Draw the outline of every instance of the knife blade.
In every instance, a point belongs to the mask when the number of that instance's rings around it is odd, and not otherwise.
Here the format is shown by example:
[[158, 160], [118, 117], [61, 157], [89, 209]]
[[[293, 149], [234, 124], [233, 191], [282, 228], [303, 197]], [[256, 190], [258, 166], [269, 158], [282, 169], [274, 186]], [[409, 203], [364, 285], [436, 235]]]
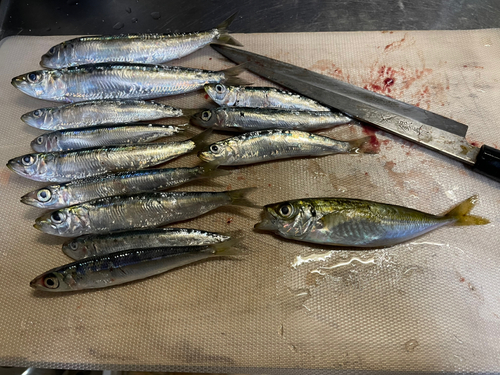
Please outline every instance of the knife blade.
[[358, 120], [369, 123], [386, 131], [453, 158], [473, 167], [474, 170], [500, 182], [500, 151], [492, 147], [484, 145], [480, 148], [471, 145], [464, 139], [468, 126], [445, 117], [420, 108], [312, 71], [260, 55], [231, 47], [219, 45], [210, 45], [218, 52], [227, 58], [239, 64], [243, 64], [246, 69], [296, 92], [313, 99], [327, 106], [338, 109]]

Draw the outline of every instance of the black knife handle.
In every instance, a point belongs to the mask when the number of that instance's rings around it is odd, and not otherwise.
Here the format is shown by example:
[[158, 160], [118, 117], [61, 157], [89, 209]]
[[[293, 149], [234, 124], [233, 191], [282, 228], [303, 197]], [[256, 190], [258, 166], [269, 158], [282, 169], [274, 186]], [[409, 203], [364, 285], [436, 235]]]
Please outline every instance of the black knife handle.
[[480, 150], [475, 163], [473, 170], [477, 172], [487, 176], [495, 180], [500, 182], [500, 150], [493, 148], [489, 146], [483, 145]]

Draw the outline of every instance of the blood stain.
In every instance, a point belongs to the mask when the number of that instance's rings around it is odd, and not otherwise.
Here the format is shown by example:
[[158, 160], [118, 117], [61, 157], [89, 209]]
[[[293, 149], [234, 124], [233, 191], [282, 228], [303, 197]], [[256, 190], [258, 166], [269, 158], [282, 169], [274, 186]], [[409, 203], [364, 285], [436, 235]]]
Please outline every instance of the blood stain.
[[231, 190], [232, 189], [232, 185], [230, 184], [229, 183], [226, 187], [226, 190]]
[[227, 220], [227, 224], [231, 224], [233, 221], [233, 217], [229, 217]]
[[396, 49], [402, 46], [406, 39], [406, 34], [401, 40], [393, 42], [385, 46], [384, 50], [387, 51], [392, 49]]
[[208, 94], [205, 94], [204, 97], [207, 101], [209, 98], [210, 98]]
[[239, 176], [238, 175], [237, 180], [245, 180], [245, 177], [243, 176]]

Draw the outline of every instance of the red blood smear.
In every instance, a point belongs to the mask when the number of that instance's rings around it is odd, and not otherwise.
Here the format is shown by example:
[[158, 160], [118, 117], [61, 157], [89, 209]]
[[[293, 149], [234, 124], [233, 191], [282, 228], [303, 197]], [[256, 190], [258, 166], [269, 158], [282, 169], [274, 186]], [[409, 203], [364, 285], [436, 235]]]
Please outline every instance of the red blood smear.
[[384, 80], [384, 88], [387, 88], [393, 85], [394, 83], [394, 78], [390, 77]]
[[377, 129], [371, 126], [364, 124], [363, 123], [362, 128], [363, 133], [371, 137], [369, 143], [373, 152], [379, 152], [380, 148], [380, 142], [376, 136]]
[[374, 136], [376, 133], [378, 129], [375, 128], [369, 125], [363, 124], [362, 125], [362, 129], [363, 133], [367, 135]]
[[479, 142], [475, 141], [470, 141], [470, 144], [473, 146], [477, 147], [481, 147], [481, 144]]
[[204, 97], [207, 101], [209, 98], [210, 98], [208, 94], [205, 94]]

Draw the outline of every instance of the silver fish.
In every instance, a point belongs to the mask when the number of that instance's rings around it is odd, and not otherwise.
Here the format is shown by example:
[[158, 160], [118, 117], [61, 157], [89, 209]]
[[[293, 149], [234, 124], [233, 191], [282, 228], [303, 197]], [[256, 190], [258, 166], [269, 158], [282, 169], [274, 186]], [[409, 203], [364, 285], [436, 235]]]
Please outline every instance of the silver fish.
[[478, 199], [476, 195], [466, 200], [444, 215], [435, 215], [400, 206], [386, 204], [363, 200], [340, 198], [311, 198], [295, 200], [268, 205], [264, 207], [264, 216], [263, 221], [255, 225], [255, 229], [272, 231], [286, 238], [307, 242], [339, 246], [368, 247], [385, 247], [409, 240], [446, 225], [484, 225], [490, 222], [486, 219], [469, 214]]
[[217, 43], [241, 46], [242, 45], [229, 35], [227, 29], [235, 17], [235, 13], [215, 28], [207, 31], [178, 34], [127, 34], [107, 36], [91, 36], [75, 38], [61, 43], [50, 48], [48, 52], [42, 56], [40, 65], [47, 68], [60, 68], [70, 66], [108, 62], [124, 62], [158, 64], [180, 58], [200, 49], [210, 43]]
[[108, 126], [100, 126], [77, 129], [60, 130], [40, 135], [31, 142], [32, 149], [37, 152], [46, 152], [65, 151], [114, 145], [131, 145], [151, 142], [163, 138], [168, 137], [183, 131], [183, 128], [175, 126], [161, 125], [143, 123], [139, 124]]
[[363, 138], [349, 141], [340, 141], [327, 137], [301, 131], [277, 129], [273, 130], [263, 130], [246, 133], [214, 143], [205, 150], [197, 154], [203, 161], [219, 165], [244, 165], [294, 157], [319, 156], [343, 153], [376, 153], [376, 147], [372, 146], [372, 137], [368, 136]]
[[84, 179], [75, 180], [67, 183], [47, 186], [28, 193], [21, 198], [22, 203], [41, 208], [50, 209], [57, 209], [105, 197], [119, 195], [128, 195], [169, 189], [197, 179], [208, 178], [229, 175], [229, 171], [217, 170], [212, 166], [206, 165], [190, 168], [172, 168], [148, 169], [110, 174]]
[[218, 107], [214, 109], [204, 110], [192, 116], [190, 120], [192, 124], [207, 128], [211, 128], [221, 130], [242, 132], [259, 130], [278, 129], [312, 131], [333, 127], [351, 122], [351, 118], [339, 112], [323, 111], [324, 112], [306, 111], [295, 111], [279, 109], [263, 108]]
[[49, 234], [66, 237], [73, 237], [88, 234], [96, 234], [142, 228], [149, 228], [163, 226], [168, 224], [193, 218], [222, 206], [235, 205], [256, 207], [244, 197], [252, 188], [220, 192], [174, 192], [146, 193], [129, 196], [118, 196], [103, 198], [47, 213], [36, 220], [35, 228]]
[[236, 249], [231, 249], [234, 244], [232, 240], [207, 246], [167, 247], [126, 250], [110, 254], [79, 260], [69, 264], [49, 270], [31, 281], [30, 286], [38, 290], [53, 292], [63, 292], [108, 287], [146, 278], [163, 273], [170, 270], [208, 258], [240, 254]]
[[170, 67], [158, 65], [122, 63], [102, 63], [93, 65], [83, 65], [60, 69], [35, 71], [21, 75], [12, 79], [12, 84], [21, 91], [30, 96], [41, 99], [63, 102], [76, 102], [103, 99], [148, 99], [186, 93], [200, 89], [207, 83], [227, 82], [229, 84], [240, 84], [244, 82], [236, 76], [244, 69], [240, 65], [221, 71], [212, 71], [174, 66]]
[[136, 100], [91, 100], [54, 107], [40, 108], [22, 115], [21, 120], [32, 127], [45, 130], [58, 130], [78, 128], [100, 125], [122, 124], [131, 123], [142, 121], [150, 121], [165, 118], [186, 116], [192, 114], [192, 110], [183, 110], [152, 101]]
[[156, 228], [154, 229], [138, 230], [100, 235], [88, 235], [79, 237], [65, 242], [62, 247], [62, 251], [71, 258], [77, 260], [95, 256], [99, 256], [119, 251], [135, 249], [177, 246], [204, 246], [226, 241], [232, 238], [222, 234], [194, 229], [174, 228]]
[[70, 151], [28, 154], [9, 160], [7, 167], [21, 176], [38, 181], [65, 182], [77, 179], [87, 178], [114, 172], [141, 169], [161, 164], [177, 157], [203, 148], [206, 143], [205, 139], [210, 133], [203, 132], [192, 138], [184, 141], [163, 143], [145, 144], [129, 146], [111, 146]]
[[222, 83], [205, 85], [205, 90], [212, 100], [221, 106], [238, 107], [272, 108], [305, 111], [330, 111], [331, 109], [309, 98], [290, 92], [281, 90], [271, 87], [235, 86], [226, 86]]

